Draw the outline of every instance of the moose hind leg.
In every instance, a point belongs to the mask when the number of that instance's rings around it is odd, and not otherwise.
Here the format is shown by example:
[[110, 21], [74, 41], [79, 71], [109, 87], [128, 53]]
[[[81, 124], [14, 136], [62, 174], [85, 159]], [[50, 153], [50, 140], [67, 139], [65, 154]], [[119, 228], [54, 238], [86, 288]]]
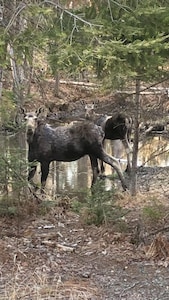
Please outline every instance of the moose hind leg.
[[100, 160], [100, 165], [101, 175], [102, 177], [105, 171], [105, 168], [102, 160]]
[[127, 138], [127, 137], [123, 140], [122, 141], [123, 145], [125, 149], [127, 158], [127, 166], [125, 171], [129, 174], [131, 173], [131, 167], [132, 169], [131, 164], [131, 155], [132, 151], [131, 146]]
[[103, 150], [102, 156], [102, 160], [106, 163], [112, 166], [116, 171], [118, 175], [121, 182], [122, 186], [124, 190], [127, 190], [127, 185], [125, 181], [125, 178], [124, 177], [119, 163], [118, 160], [113, 157], [109, 155]]
[[99, 172], [98, 161], [96, 157], [92, 156], [90, 156], [90, 160], [92, 169], [92, 172], [93, 174], [91, 187], [93, 187], [93, 186], [95, 183], [97, 179]]
[[[104, 175], [103, 175], [105, 171], [105, 169], [104, 164], [102, 160], [100, 160], [100, 165], [101, 177], [104, 177]], [[104, 139], [102, 144], [104, 149], [105, 146], [105, 139]]]

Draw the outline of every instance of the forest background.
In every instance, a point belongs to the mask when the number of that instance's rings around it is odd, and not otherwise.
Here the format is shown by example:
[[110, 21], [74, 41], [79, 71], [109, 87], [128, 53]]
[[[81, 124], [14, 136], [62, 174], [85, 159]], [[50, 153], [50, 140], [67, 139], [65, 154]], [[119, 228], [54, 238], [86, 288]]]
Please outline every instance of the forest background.
[[[77, 106], [80, 112], [79, 104], [86, 94], [88, 102], [99, 100], [100, 111], [108, 113], [114, 108], [123, 108], [126, 113], [132, 117], [134, 122], [131, 185], [131, 193], [115, 191], [108, 193], [98, 185], [98, 192], [93, 196], [87, 194], [85, 204], [68, 197], [68, 195], [57, 198], [57, 202], [44, 200], [31, 189], [27, 189], [26, 166], [25, 153], [22, 160], [20, 153], [15, 153], [7, 146], [2, 147], [0, 155], [0, 177], [1, 195], [0, 208], [1, 248], [0, 265], [1, 274], [0, 283], [0, 299], [94, 299], [168, 299], [168, 261], [169, 256], [168, 237], [169, 220], [168, 201], [168, 168], [163, 168], [163, 177], [160, 173], [161, 169], [151, 169], [152, 173], [148, 174], [143, 172], [139, 178], [139, 184], [142, 188], [142, 194], [137, 189], [137, 168], [138, 146], [140, 137], [139, 128], [141, 121], [158, 121], [163, 124], [168, 124], [169, 58], [169, 3], [165, 0], [92, 0], [76, 1], [0, 0], [0, 125], [3, 136], [17, 133], [22, 127], [20, 108], [35, 109], [42, 105], [52, 114], [67, 112], [72, 113], [68, 108]], [[149, 190], [153, 186], [153, 193]]]
[[[20, 107], [28, 104], [32, 107], [35, 102], [34, 96], [31, 90], [34, 80], [40, 85], [42, 78], [52, 78], [55, 82], [53, 93], [55, 98], [54, 103], [58, 102], [60, 79], [70, 80], [87, 76], [88, 81], [98, 85], [100, 93], [117, 90], [123, 90], [134, 85], [134, 92], [130, 94], [131, 101], [130, 108], [132, 108], [130, 112], [134, 121], [134, 134], [131, 183], [131, 193], [136, 195], [136, 175], [139, 134], [139, 127], [141, 112], [140, 100], [141, 84], [144, 90], [161, 82], [168, 82], [168, 70], [169, 38], [168, 30], [169, 18], [169, 6], [166, 1], [124, 1], [102, 0], [90, 1], [1, 1], [0, 16], [1, 27], [0, 54], [0, 95], [1, 125], [6, 125], [17, 120]], [[42, 98], [47, 107], [50, 106], [44, 96], [45, 87], [42, 82], [38, 97]]]

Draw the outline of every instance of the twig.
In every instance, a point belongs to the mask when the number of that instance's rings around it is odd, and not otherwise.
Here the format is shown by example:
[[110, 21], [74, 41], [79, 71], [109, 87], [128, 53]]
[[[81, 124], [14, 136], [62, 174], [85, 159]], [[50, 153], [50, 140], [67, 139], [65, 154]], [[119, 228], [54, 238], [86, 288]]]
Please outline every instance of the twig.
[[125, 11], [128, 12], [128, 11], [132, 11], [132, 10], [129, 6], [125, 5], [120, 5], [122, 4], [118, 3], [118, 1], [110, 0], [111, 2], [115, 4], [121, 8]]
[[[167, 77], [163, 79], [162, 80], [151, 85], [147, 87], [140, 90], [140, 94], [141, 93], [151, 88], [152, 87], [153, 87], [168, 80], [169, 80], [169, 77]], [[132, 96], [130, 95], [134, 95], [137, 93], [135, 92], [131, 92], [133, 93], [128, 93], [127, 97]]]
[[[158, 148], [158, 152], [157, 155], [155, 150], [150, 156], [142, 165], [137, 168], [140, 169], [144, 166], [150, 161], [155, 158], [169, 151], [167, 150], [163, 150], [163, 148], [159, 149]], [[142, 147], [138, 150], [140, 151], [140, 150]]]
[[144, 238], [145, 236], [146, 238], [157, 234], [161, 232], [169, 231], [169, 226], [165, 226], [167, 227], [160, 228], [151, 232], [147, 234], [148, 233], [144, 234]]

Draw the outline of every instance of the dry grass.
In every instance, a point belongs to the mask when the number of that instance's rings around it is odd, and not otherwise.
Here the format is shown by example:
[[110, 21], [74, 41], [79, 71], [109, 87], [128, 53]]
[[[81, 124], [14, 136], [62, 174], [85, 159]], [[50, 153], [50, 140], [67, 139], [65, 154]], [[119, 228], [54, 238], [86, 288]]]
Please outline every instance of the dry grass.
[[94, 297], [96, 296], [97, 292], [96, 288], [88, 286], [86, 282], [82, 280], [77, 282], [74, 280], [62, 282], [61, 276], [55, 276], [54, 274], [48, 275], [48, 267], [44, 265], [40, 268], [39, 266], [36, 270], [31, 272], [30, 270], [26, 272], [24, 268], [20, 264], [16, 264], [14, 268], [10, 275], [6, 278], [1, 277], [0, 288], [0, 300], [14, 300], [19, 299], [30, 300], [55, 299], [74, 300], [78, 300], [99, 299]]
[[168, 240], [166, 236], [159, 233], [160, 234], [156, 235], [154, 239], [148, 249], [146, 253], [146, 255], [150, 260], [150, 258], [155, 259], [160, 259], [164, 260], [169, 258], [169, 244]]

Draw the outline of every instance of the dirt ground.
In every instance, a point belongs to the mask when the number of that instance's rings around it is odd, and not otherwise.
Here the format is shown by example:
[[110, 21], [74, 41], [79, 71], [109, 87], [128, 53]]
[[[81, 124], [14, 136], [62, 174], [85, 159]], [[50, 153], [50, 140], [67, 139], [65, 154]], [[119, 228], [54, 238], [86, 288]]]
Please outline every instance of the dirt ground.
[[[141, 168], [138, 172], [138, 195], [132, 198], [128, 192], [117, 191], [116, 198], [117, 204], [128, 210], [128, 214], [122, 217], [123, 222], [126, 226], [118, 228], [115, 222], [98, 226], [85, 224], [80, 214], [73, 212], [70, 204], [65, 211], [62, 206], [54, 206], [46, 212], [41, 204], [34, 203], [33, 198], [30, 203], [32, 214], [15, 217], [0, 217], [0, 300], [14, 300], [18, 299], [27, 300], [57, 299], [72, 300], [114, 300], [118, 299], [129, 300], [169, 300], [169, 175], [169, 167], [165, 168]], [[68, 89], [61, 92], [62, 97], [53, 101], [47, 101], [45, 105], [49, 107], [52, 113], [58, 111], [62, 114], [70, 110], [76, 117], [76, 107], [83, 114], [83, 107], [82, 100], [89, 101], [91, 97], [91, 92], [87, 95], [76, 91], [77, 99], [69, 97]], [[144, 207], [158, 208], [151, 214], [145, 213]], [[38, 105], [45, 103], [42, 98]], [[47, 100], [50, 98], [50, 94], [46, 94]], [[103, 103], [110, 103], [110, 96], [108, 101]], [[111, 101], [111, 108], [115, 105]], [[31, 103], [27, 103], [28, 108]], [[65, 96], [66, 101], [62, 100]]]
[[[148, 300], [158, 299], [162, 300], [169, 299], [169, 277], [168, 273], [169, 263], [169, 212], [168, 203], [169, 191], [167, 184], [169, 180], [166, 176], [169, 170], [161, 168], [155, 171], [143, 169], [138, 175], [138, 180], [140, 188], [144, 189], [144, 193], [140, 191], [134, 200], [127, 192], [116, 193], [117, 203], [128, 210], [128, 214], [122, 218], [125, 228], [118, 228], [116, 222], [98, 226], [85, 224], [82, 218], [69, 207], [65, 210], [61, 207], [55, 206], [47, 213], [43, 213], [42, 204], [35, 204], [37, 213], [26, 217], [0, 218], [0, 227], [0, 300], [13, 299], [37, 300], [44, 299], [63, 299], [110, 300], [114, 299], [137, 300], [141, 299]], [[161, 217], [157, 218], [153, 215], [150, 219], [141, 213], [146, 205], [156, 205], [161, 205], [163, 212]], [[155, 192], [152, 188], [154, 184], [154, 176], [158, 178]], [[146, 192], [147, 184], [149, 179], [149, 188]]]

